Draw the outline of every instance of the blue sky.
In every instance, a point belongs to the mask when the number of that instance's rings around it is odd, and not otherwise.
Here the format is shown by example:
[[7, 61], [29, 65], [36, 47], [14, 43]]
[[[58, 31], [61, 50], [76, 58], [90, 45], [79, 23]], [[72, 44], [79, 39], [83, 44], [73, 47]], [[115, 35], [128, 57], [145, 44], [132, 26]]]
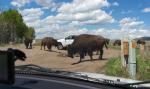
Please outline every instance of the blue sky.
[[[120, 37], [123, 33], [120, 32], [121, 29], [133, 29], [130, 33], [134, 33], [132, 37], [149, 36], [150, 32], [150, 1], [148, 0], [1, 0], [0, 2], [0, 6], [1, 10], [14, 9], [18, 9], [18, 10], [22, 15], [25, 23], [29, 26], [31, 26], [35, 28], [37, 36], [37, 38], [41, 38], [45, 36], [53, 36], [57, 38], [61, 38], [72, 34], [79, 34], [86, 33], [97, 34], [105, 36], [109, 36], [109, 38], [115, 38]], [[115, 36], [111, 36], [109, 35], [113, 32]]]

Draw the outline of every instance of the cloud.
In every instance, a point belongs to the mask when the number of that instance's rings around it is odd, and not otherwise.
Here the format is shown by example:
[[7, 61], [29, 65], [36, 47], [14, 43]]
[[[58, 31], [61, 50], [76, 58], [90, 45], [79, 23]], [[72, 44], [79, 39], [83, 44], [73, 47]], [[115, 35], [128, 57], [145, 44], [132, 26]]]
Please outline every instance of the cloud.
[[112, 6], [119, 6], [119, 3], [118, 2], [114, 2], [113, 4], [112, 2]]
[[140, 21], [135, 18], [126, 17], [126, 18], [121, 19], [119, 22], [121, 27], [126, 27], [127, 28], [140, 26], [141, 25], [145, 23], [142, 21]]
[[22, 7], [23, 6], [27, 3], [31, 2], [31, 0], [12, 0], [11, 5], [18, 7]]
[[102, 23], [100, 24], [105, 23], [114, 23], [115, 21], [113, 17], [106, 13], [106, 12], [99, 9], [99, 10], [90, 11], [90, 12], [79, 13], [73, 14], [60, 13], [55, 17], [59, 20], [67, 21], [71, 21], [76, 22], [74, 21], [78, 22], [78, 23], [83, 25], [88, 24], [93, 24]]
[[41, 8], [29, 8], [31, 9], [27, 9], [21, 10], [19, 11], [23, 17], [24, 22], [29, 26], [31, 26], [35, 28], [39, 27], [40, 21], [41, 21], [40, 18], [44, 13]]
[[49, 8], [56, 7], [57, 6], [55, 2], [52, 0], [13, 0], [11, 1], [11, 5], [12, 5], [16, 7], [22, 7], [26, 4], [32, 2], [34, 2], [41, 6], [46, 7], [44, 8]]
[[[34, 8], [24, 9], [19, 11], [22, 15], [25, 23], [29, 26], [30, 26], [34, 27], [36, 32], [37, 38], [42, 38], [46, 36], [51, 36], [57, 38], [61, 38], [65, 37], [69, 35], [76, 34], [81, 34], [85, 33], [92, 34], [90, 33], [97, 34], [101, 34], [107, 37], [107, 35], [110, 33], [104, 31], [104, 28], [97, 29], [93, 30], [89, 30], [85, 28], [83, 28], [79, 29], [81, 25], [94, 25], [92, 26], [99, 24], [110, 24], [115, 22], [115, 19], [111, 16], [112, 15], [105, 12], [105, 11], [100, 8], [104, 7], [108, 7], [110, 4], [106, 1], [108, 0], [93, 0], [95, 1], [87, 0], [74, 0], [73, 2], [69, 3], [62, 4], [60, 7], [53, 7], [52, 6], [53, 10], [49, 7], [46, 6], [46, 4], [40, 4], [44, 6], [40, 8]], [[42, 15], [44, 15], [44, 9], [50, 9], [50, 11], [52, 11], [59, 12], [55, 15], [50, 15], [42, 19], [41, 18]], [[69, 7], [64, 5], [68, 5], [66, 4], [71, 5], [80, 6], [76, 8], [71, 7], [73, 8], [68, 9], [68, 12], [64, 12], [66, 11], [61, 8], [67, 7]], [[36, 0], [39, 4], [42, 3], [41, 0]], [[83, 4], [76, 4], [80, 2]], [[84, 5], [87, 5], [85, 9], [84, 6]], [[87, 7], [88, 5], [88, 9]]]
[[56, 2], [55, 4], [54, 0], [35, 0], [35, 2], [39, 5], [43, 6], [44, 7], [51, 8], [56, 6]]
[[[42, 31], [40, 28], [39, 32], [36, 33], [39, 35], [38, 38], [42, 38], [46, 36], [51, 36], [56, 38], [57, 39], [63, 38], [68, 36], [71, 35], [87, 34], [101, 35], [101, 36], [112, 39], [120, 39], [124, 36], [125, 37], [126, 35], [126, 37], [128, 36], [128, 32], [126, 30], [114, 29], [109, 29], [103, 28], [95, 29], [91, 30], [84, 28], [81, 29], [70, 26], [68, 28], [68, 26], [52, 25], [50, 29], [49, 27], [49, 31], [47, 28], [43, 28]], [[149, 36], [150, 32], [149, 30], [145, 29], [135, 29], [133, 30], [129, 30], [130, 34], [130, 37], [133, 38], [141, 37], [145, 36]]]
[[104, 7], [108, 7], [110, 4], [106, 1], [108, 0], [74, 0], [70, 3], [64, 3], [58, 10], [58, 12], [65, 13], [75, 13], [86, 12], [98, 9]]
[[150, 7], [146, 8], [145, 8], [141, 11], [145, 13], [146, 13], [150, 12]]

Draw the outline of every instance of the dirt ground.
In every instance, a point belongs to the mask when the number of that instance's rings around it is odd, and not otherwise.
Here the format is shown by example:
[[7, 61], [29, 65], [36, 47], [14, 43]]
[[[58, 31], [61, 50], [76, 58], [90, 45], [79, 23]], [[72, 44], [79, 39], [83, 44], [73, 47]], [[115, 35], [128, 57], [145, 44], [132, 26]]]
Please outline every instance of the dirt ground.
[[[118, 50], [110, 49], [106, 50], [105, 48], [104, 53], [103, 60], [98, 60], [98, 55], [94, 55], [93, 58], [95, 59], [91, 60], [90, 60], [89, 56], [86, 56], [84, 60], [81, 63], [73, 65], [72, 64], [77, 62], [79, 59], [79, 57], [74, 57], [73, 59], [66, 56], [67, 54], [66, 50], [57, 50], [57, 49], [53, 47], [52, 50], [53, 50], [52, 52], [48, 51], [40, 50], [40, 46], [34, 46], [33, 49], [25, 49], [25, 46], [23, 45], [14, 45], [16, 46], [12, 46], [0, 47], [1, 51], [2, 49], [13, 48], [17, 48], [25, 52], [27, 56], [27, 58], [25, 62], [21, 61], [17, 61], [16, 64], [16, 65], [33, 64], [38, 65], [43, 67], [52, 68], [68, 71], [81, 72], [90, 72], [103, 73], [105, 68], [106, 64], [110, 58], [119, 56], [120, 55], [120, 51]], [[94, 54], [96, 54], [95, 52]]]

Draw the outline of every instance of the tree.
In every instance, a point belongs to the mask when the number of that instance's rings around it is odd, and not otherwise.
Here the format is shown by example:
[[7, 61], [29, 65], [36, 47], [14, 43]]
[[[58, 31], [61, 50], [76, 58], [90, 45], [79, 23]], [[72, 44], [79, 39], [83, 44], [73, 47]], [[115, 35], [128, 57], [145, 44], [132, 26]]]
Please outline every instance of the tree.
[[35, 37], [35, 33], [34, 28], [28, 27], [23, 21], [23, 19], [20, 13], [16, 10], [10, 10], [2, 12], [0, 14], [0, 28], [1, 26], [0, 31], [0, 43], [9, 43], [11, 40], [11, 42], [15, 42], [19, 40], [21, 40], [18, 42], [22, 42], [23, 38], [29, 36], [29, 37], [33, 37], [33, 38]]
[[30, 38], [35, 38], [35, 31], [33, 27], [29, 27], [25, 34], [25, 37]]

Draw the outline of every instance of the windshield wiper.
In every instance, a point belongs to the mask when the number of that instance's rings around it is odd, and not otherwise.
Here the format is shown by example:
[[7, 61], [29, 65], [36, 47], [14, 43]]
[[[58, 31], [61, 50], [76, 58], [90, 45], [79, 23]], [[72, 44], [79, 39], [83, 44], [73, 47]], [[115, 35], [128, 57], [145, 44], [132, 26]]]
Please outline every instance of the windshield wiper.
[[[16, 74], [26, 74], [33, 75], [48, 76], [60, 77], [67, 78], [78, 79], [87, 81], [101, 84], [109, 85], [117, 87], [129, 88], [133, 89], [131, 88], [139, 89], [139, 86], [136, 85], [138, 85], [150, 83], [150, 81], [147, 81], [135, 83], [125, 83], [118, 81], [112, 80], [101, 78], [94, 78], [90, 77], [86, 74], [79, 73], [66, 71], [60, 70], [58, 69], [44, 68], [36, 65], [30, 64], [26, 65], [23, 65], [14, 67], [16, 68], [15, 71], [16, 69]], [[145, 89], [149, 89], [147, 88], [145, 87]]]

